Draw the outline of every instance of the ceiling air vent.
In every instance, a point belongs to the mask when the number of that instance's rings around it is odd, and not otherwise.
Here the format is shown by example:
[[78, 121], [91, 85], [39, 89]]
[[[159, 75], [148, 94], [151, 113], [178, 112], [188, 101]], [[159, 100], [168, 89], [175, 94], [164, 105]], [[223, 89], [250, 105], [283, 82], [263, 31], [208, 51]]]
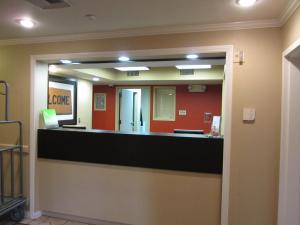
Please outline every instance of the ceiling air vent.
[[139, 71], [128, 71], [127, 74], [127, 76], [139, 76]]
[[194, 75], [194, 70], [192, 69], [184, 69], [180, 70], [180, 75]]
[[54, 9], [65, 8], [70, 7], [70, 3], [69, 5], [65, 0], [25, 0], [40, 8], [45, 9]]

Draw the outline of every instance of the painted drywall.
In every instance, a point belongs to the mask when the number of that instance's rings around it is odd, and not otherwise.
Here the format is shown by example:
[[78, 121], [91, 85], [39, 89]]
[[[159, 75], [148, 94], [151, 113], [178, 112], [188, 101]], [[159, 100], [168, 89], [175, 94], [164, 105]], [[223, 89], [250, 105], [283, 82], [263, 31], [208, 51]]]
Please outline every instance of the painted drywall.
[[282, 28], [283, 42], [283, 49], [285, 49], [289, 47], [292, 44], [299, 39], [300, 39], [300, 4], [297, 9], [291, 17], [287, 22]]
[[115, 130], [115, 109], [116, 103], [115, 105], [116, 97], [116, 91], [115, 87], [110, 87], [106, 85], [94, 85], [93, 88], [93, 103], [94, 101], [94, 94], [97, 93], [105, 93], [106, 95], [106, 110], [104, 111], [96, 111], [93, 104], [92, 108], [92, 128], [95, 129], [111, 130]]
[[[81, 163], [68, 163], [43, 160], [38, 162], [40, 170], [41, 185], [40, 187], [41, 193], [40, 201], [44, 210], [53, 211], [59, 213], [66, 213], [70, 215], [82, 215], [83, 210], [86, 217], [105, 220], [118, 223], [136, 225], [181, 225], [185, 224], [192, 225], [197, 225], [201, 224], [210, 225], [219, 225], [219, 221], [220, 207], [219, 208], [221, 194], [220, 189], [221, 181], [219, 175], [212, 175], [144, 169], [85, 164]], [[80, 207], [73, 207], [80, 204]], [[68, 182], [65, 181], [68, 176]]]
[[[209, 122], [204, 122], [204, 112], [212, 113], [213, 116], [221, 116], [222, 94], [222, 85], [207, 85], [207, 91], [203, 93], [192, 93], [188, 91], [188, 85], [176, 85], [176, 116], [175, 121], [162, 121], [154, 120], [153, 113], [153, 88], [152, 86], [151, 103], [151, 121], [150, 128], [151, 132], [165, 132], [172, 133], [176, 129], [183, 129], [202, 130], [206, 133], [210, 133], [211, 123]], [[186, 110], [187, 113], [186, 116], [179, 116], [179, 110]]]
[[[207, 85], [207, 91], [203, 93], [192, 93], [188, 91], [188, 85], [175, 85], [176, 89], [176, 117], [175, 121], [159, 121], [153, 119], [153, 90], [154, 86], [151, 86], [150, 100], [150, 132], [162, 132], [173, 133], [174, 129], [185, 129], [204, 130], [206, 134], [210, 132], [211, 122], [204, 122], [204, 113], [207, 112], [211, 113], [216, 116], [221, 116], [222, 94], [222, 85]], [[94, 93], [99, 92], [106, 93], [107, 99], [107, 110], [103, 112], [99, 111], [93, 111], [93, 129], [103, 129], [114, 130], [113, 122], [115, 121], [115, 114], [112, 110], [116, 104], [115, 89], [104, 85], [94, 85]], [[187, 116], [178, 116], [178, 110], [187, 110]], [[144, 115], [148, 117], [148, 115], [142, 114]]]
[[144, 123], [142, 131], [149, 132], [150, 130], [150, 107], [151, 101], [150, 103], [151, 96], [151, 92], [150, 88], [142, 88], [141, 100], [141, 104], [143, 119]]
[[[185, 47], [215, 45], [234, 45], [234, 50], [243, 50], [245, 54], [245, 61], [244, 65], [234, 64], [233, 79], [232, 134], [230, 192], [229, 225], [276, 225], [277, 206], [280, 123], [281, 71], [282, 34], [279, 28], [216, 32], [192, 33], [135, 37], [69, 42], [10, 46], [0, 46], [0, 78], [8, 81], [13, 89], [11, 97], [14, 103], [11, 109], [12, 118], [23, 120], [25, 135], [25, 143], [29, 140], [30, 55], [78, 52], [113, 51]], [[198, 225], [200, 220], [205, 220], [207, 225], [215, 223], [220, 217], [219, 204], [214, 199], [221, 190], [220, 182], [209, 182], [205, 176], [196, 177], [194, 181], [200, 185], [185, 182], [188, 176], [179, 172], [170, 174], [158, 171], [150, 176], [146, 171], [137, 169], [108, 167], [109, 173], [94, 173], [101, 171], [102, 167], [93, 171], [94, 165], [88, 165], [89, 171], [81, 175], [82, 168], [68, 163], [46, 162], [40, 159], [37, 168], [39, 173], [38, 178], [44, 178], [36, 185], [43, 191], [36, 200], [41, 205], [37, 209], [46, 208], [55, 211], [60, 202], [65, 203], [58, 209], [62, 212], [75, 212], [80, 216], [89, 216], [92, 210], [96, 210], [100, 216], [106, 210], [105, 206], [113, 204], [113, 199], [106, 198], [100, 203], [89, 196], [89, 207], [84, 207], [80, 204], [69, 204], [75, 196], [84, 193], [81, 185], [88, 185], [86, 190], [97, 195], [105, 195], [109, 196], [118, 195], [125, 190], [127, 195], [137, 197], [124, 200], [126, 206], [113, 208], [109, 219], [117, 221], [124, 220], [126, 215], [119, 213], [124, 207], [135, 209], [135, 218], [145, 222], [153, 221], [154, 215], [144, 215], [156, 207], [148, 202], [142, 207], [132, 207], [135, 199], [143, 199], [147, 197], [167, 190], [172, 197], [167, 199], [161, 197], [162, 211], [172, 212], [156, 218], [157, 224], [176, 224], [179, 214], [182, 224]], [[252, 124], [244, 124], [242, 120], [242, 108], [251, 106], [255, 108], [257, 113], [256, 121]], [[193, 204], [189, 204], [187, 199], [201, 199], [202, 195], [208, 197], [195, 208]], [[132, 184], [140, 182], [144, 181], [145, 185], [137, 187], [139, 195], [135, 190], [130, 188]], [[115, 184], [108, 188], [100, 189], [103, 180]], [[114, 169], [122, 170], [127, 176], [115, 176]], [[182, 195], [175, 195], [181, 190], [188, 190], [189, 197]], [[151, 189], [147, 183], [152, 180], [151, 176], [160, 181], [152, 183]], [[126, 180], [135, 174], [139, 175], [140, 179]], [[182, 202], [183, 207], [179, 211], [175, 208]], [[168, 179], [175, 179], [176, 183], [168, 183]], [[212, 189], [215, 195], [207, 195]], [[47, 195], [50, 199], [45, 202], [40, 199], [47, 199]], [[201, 182], [208, 185], [201, 186]], [[61, 196], [60, 200], [54, 196]], [[207, 202], [211, 208], [207, 209]], [[77, 180], [82, 182], [73, 183]], [[50, 182], [51, 180], [60, 182]]]
[[93, 86], [92, 82], [91, 82], [84, 80], [80, 80], [80, 78], [77, 82], [77, 123], [86, 126], [89, 130], [92, 126], [92, 114]]

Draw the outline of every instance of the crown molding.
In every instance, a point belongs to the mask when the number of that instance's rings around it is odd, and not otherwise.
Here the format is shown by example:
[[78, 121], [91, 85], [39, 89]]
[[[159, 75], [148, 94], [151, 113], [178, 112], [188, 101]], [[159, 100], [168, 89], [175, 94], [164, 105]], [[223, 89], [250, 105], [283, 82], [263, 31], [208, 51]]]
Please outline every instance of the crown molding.
[[70, 35], [50, 36], [28, 38], [8, 39], [4, 40], [0, 40], [0, 46], [8, 45], [31, 44], [44, 43], [57, 42], [76, 41], [89, 40], [104, 39], [113, 38], [128, 37], [141, 36], [160, 35], [169, 34], [192, 33], [203, 32], [224, 31], [265, 28], [280, 27], [281, 25], [280, 20], [275, 19], [273, 20], [264, 20], [248, 21], [238, 22], [224, 23], [201, 25], [191, 25], [169, 26], [163, 26], [140, 28], [128, 29], [108, 31], [93, 33], [87, 33]]
[[296, 11], [300, 4], [300, 0], [291, 0], [286, 8], [285, 8], [280, 17], [280, 26], [283, 26], [293, 14]]
[[297, 9], [300, 5], [300, 0], [291, 0], [288, 5], [282, 13], [279, 19], [259, 20], [236, 22], [209, 24], [201, 25], [197, 24], [191, 25], [180, 25], [160, 26], [140, 28], [124, 29], [91, 33], [87, 33], [66, 35], [49, 36], [9, 39], [0, 40], [0, 46], [12, 45], [45, 43], [58, 42], [80, 41], [87, 40], [92, 40], [113, 38], [142, 36], [174, 34], [187, 33], [209, 32], [218, 31], [228, 31], [250, 29], [269, 28], [280, 27], [284, 25]]

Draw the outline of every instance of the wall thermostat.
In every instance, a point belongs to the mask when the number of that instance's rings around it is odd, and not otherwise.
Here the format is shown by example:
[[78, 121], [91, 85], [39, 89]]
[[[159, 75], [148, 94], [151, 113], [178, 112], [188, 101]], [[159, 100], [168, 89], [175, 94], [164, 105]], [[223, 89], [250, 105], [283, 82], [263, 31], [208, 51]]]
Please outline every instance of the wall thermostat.
[[246, 121], [251, 122], [255, 121], [256, 114], [256, 110], [253, 108], [244, 108], [243, 111], [243, 121], [248, 122]]

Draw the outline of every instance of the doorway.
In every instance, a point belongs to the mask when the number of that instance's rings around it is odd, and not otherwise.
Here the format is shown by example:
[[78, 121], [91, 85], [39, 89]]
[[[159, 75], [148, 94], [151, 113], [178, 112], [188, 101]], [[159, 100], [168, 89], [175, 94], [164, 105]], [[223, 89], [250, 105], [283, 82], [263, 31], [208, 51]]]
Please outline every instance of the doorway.
[[[37, 130], [40, 125], [40, 110], [47, 106], [47, 90], [46, 92], [47, 82], [48, 66], [43, 62], [46, 60], [58, 60], [62, 58], [87, 58], [92, 56], [95, 57], [114, 57], [118, 56], [119, 52], [84, 52], [80, 53], [39, 55], [31, 55], [31, 97], [30, 132], [30, 147], [31, 151], [30, 158], [30, 217], [35, 218], [41, 215], [40, 209], [36, 200], [37, 197], [35, 189], [37, 188], [36, 167], [37, 160], [36, 156], [37, 148]], [[233, 45], [224, 45], [222, 46], [208, 46], [192, 47], [176, 48], [154, 49], [127, 51], [127, 53], [136, 56], [145, 56], [150, 57], [161, 54], [163, 52], [165, 56], [169, 56], [181, 54], [186, 54], [190, 52], [209, 53], [215, 53], [224, 52], [226, 55], [226, 64], [225, 69], [226, 79], [224, 85], [224, 107], [224, 133], [223, 173], [222, 178], [221, 214], [221, 225], [228, 225], [229, 203], [230, 171], [231, 132], [232, 100], [232, 85], [233, 63]]]
[[116, 90], [117, 94], [116, 95], [117, 99], [116, 104], [117, 113], [116, 118], [116, 125], [117, 131], [125, 132], [129, 132], [144, 133], [150, 131], [150, 87], [118, 87]]
[[299, 149], [300, 143], [299, 135], [300, 119], [299, 115], [300, 111], [299, 99], [300, 93], [300, 40], [283, 53], [283, 62], [282, 107], [282, 120], [281, 141], [280, 164], [280, 179], [279, 194], [278, 225], [283, 225], [287, 224], [292, 225], [300, 225], [300, 217], [299, 213], [300, 209], [300, 177], [299, 173], [300, 169], [300, 153]]

